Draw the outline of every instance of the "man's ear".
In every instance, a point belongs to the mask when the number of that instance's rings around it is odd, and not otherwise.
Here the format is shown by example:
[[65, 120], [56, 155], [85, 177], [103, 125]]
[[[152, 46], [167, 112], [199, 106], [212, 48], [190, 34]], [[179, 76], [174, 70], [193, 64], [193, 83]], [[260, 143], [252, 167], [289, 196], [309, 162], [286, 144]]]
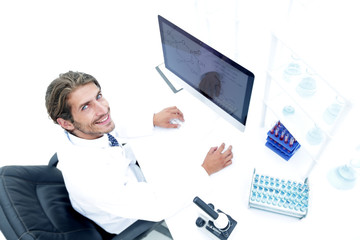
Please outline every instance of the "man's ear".
[[68, 120], [66, 120], [62, 118], [57, 118], [57, 123], [63, 128], [68, 131], [70, 131], [74, 130], [74, 125]]

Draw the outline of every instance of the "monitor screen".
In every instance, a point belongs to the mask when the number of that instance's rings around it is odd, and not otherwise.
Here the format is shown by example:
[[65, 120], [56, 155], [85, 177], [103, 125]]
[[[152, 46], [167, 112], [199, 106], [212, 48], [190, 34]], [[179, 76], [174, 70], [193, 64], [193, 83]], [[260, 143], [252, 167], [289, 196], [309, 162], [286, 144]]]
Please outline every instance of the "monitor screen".
[[216, 106], [214, 109], [227, 120], [242, 131], [244, 131], [246, 123], [254, 79], [254, 74], [209, 46], [199, 40], [170, 22], [161, 16], [158, 16], [165, 67], [182, 80], [199, 95], [209, 100], [212, 104]]

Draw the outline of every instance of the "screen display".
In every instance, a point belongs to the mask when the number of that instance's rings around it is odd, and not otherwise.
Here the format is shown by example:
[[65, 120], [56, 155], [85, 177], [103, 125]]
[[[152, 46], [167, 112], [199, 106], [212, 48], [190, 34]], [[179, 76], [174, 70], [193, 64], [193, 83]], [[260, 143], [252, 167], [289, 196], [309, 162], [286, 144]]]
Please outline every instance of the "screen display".
[[201, 94], [219, 107], [235, 119], [245, 125], [247, 117], [254, 78], [254, 74], [186, 32], [162, 17], [158, 15], [165, 66], [168, 69]]

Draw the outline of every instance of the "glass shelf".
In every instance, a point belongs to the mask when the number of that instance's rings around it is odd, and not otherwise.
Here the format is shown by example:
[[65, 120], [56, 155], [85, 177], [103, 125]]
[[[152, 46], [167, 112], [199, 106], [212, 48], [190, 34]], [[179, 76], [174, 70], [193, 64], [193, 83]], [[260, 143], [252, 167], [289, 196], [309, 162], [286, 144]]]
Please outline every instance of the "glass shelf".
[[[300, 110], [305, 115], [317, 126], [325, 131], [327, 135], [332, 136], [336, 123], [346, 106], [346, 102], [343, 97], [330, 89], [320, 78], [321, 77], [314, 78], [316, 82], [316, 92], [309, 96], [304, 96], [299, 93], [299, 85], [304, 77], [298, 77], [298, 79], [291, 82], [286, 81], [282, 77], [282, 69], [280, 70], [272, 72], [268, 72], [268, 76], [276, 83], [277, 83], [275, 91], [282, 91], [286, 96], [280, 96], [277, 94], [274, 96], [270, 95], [269, 99], [274, 98], [279, 98], [281, 99], [275, 100], [280, 106], [272, 105], [276, 107], [281, 107], [281, 112], [283, 107], [288, 105], [292, 106], [298, 111]], [[294, 106], [292, 105], [296, 105], [296, 109]]]
[[324, 79], [319, 75], [302, 59], [300, 55], [279, 39], [275, 33], [272, 36], [272, 41], [269, 65], [267, 72], [267, 80], [265, 88], [264, 100], [263, 123], [265, 122], [266, 110], [269, 109], [286, 127], [308, 153], [315, 162], [318, 159], [327, 144], [334, 136], [337, 127], [346, 113], [349, 109], [350, 105], [349, 101], [343, 96]]

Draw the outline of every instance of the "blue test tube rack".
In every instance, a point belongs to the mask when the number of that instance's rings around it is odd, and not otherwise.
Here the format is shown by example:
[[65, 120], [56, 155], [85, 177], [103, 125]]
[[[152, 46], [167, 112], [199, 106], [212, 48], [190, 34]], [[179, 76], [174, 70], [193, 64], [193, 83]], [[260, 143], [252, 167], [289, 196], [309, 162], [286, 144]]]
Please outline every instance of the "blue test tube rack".
[[301, 146], [291, 134], [280, 121], [278, 121], [271, 130], [268, 131], [267, 136], [266, 143], [265, 145], [287, 161], [290, 159]]

